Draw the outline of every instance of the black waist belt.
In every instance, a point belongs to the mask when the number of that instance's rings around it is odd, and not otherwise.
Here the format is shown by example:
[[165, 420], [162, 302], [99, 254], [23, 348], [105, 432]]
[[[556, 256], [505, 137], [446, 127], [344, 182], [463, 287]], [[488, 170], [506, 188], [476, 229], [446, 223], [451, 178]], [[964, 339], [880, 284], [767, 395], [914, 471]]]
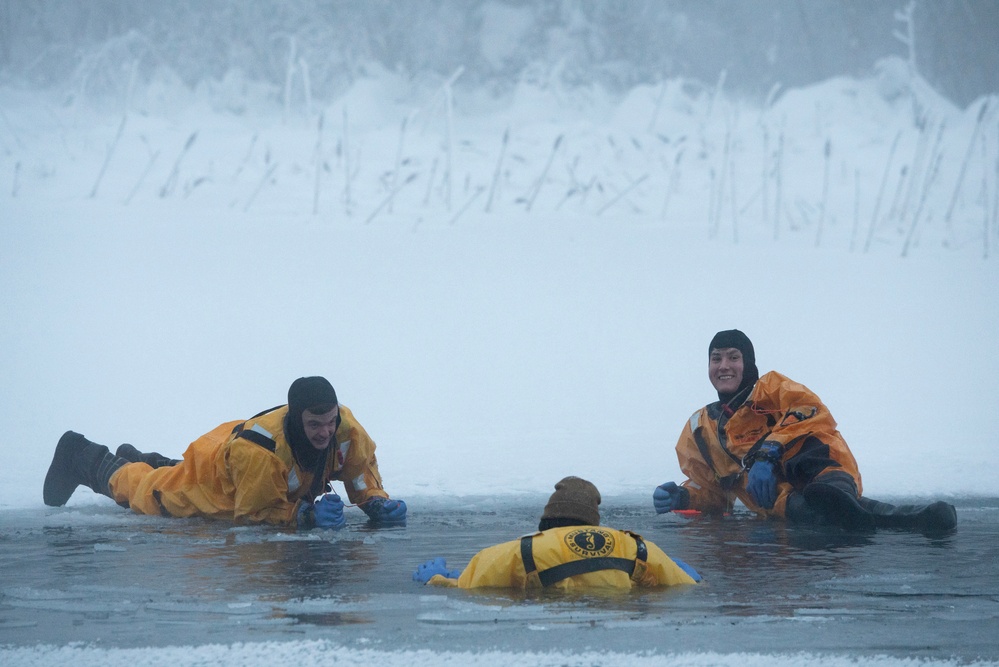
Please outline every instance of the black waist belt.
[[643, 540], [636, 535], [632, 535], [637, 544], [637, 554], [635, 559], [612, 557], [604, 557], [584, 558], [560, 564], [539, 572], [533, 556], [533, 534], [521, 538], [521, 555], [527, 576], [536, 571], [542, 586], [549, 587], [569, 577], [582, 574], [606, 570], [619, 570], [625, 572], [630, 576], [635, 572], [636, 560], [647, 561], [647, 548]]

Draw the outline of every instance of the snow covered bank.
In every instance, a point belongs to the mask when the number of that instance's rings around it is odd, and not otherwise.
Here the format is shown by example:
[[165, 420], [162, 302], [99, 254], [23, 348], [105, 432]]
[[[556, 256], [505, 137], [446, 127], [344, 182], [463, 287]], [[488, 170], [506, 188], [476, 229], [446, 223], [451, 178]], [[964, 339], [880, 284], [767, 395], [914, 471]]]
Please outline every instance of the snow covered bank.
[[441, 88], [415, 92], [390, 77], [361, 84], [319, 116], [290, 118], [254, 105], [236, 116], [182, 90], [148, 91], [121, 115], [100, 116], [83, 107], [58, 107], [44, 94], [1, 89], [0, 224], [0, 370], [10, 422], [0, 446], [11, 463], [0, 472], [0, 508], [35, 506], [54, 443], [69, 428], [112, 446], [124, 441], [179, 457], [188, 442], [217, 424], [281, 403], [292, 378], [325, 373], [377, 442], [386, 485], [395, 496], [540, 492], [567, 473], [589, 477], [606, 493], [640, 493], [679, 475], [672, 449], [684, 419], [714, 396], [706, 379], [706, 345], [714, 331], [738, 326], [755, 341], [761, 370], [776, 369], [813, 388], [829, 405], [855, 451], [870, 495], [990, 494], [995, 487], [985, 467], [999, 419], [987, 406], [999, 402], [999, 365], [986, 332], [999, 330], [997, 103], [958, 110], [928, 93], [889, 64], [871, 81], [837, 79], [808, 89], [783, 91], [762, 110], [682, 81], [636, 90], [624, 99], [524, 87], [504, 109], [484, 109]]

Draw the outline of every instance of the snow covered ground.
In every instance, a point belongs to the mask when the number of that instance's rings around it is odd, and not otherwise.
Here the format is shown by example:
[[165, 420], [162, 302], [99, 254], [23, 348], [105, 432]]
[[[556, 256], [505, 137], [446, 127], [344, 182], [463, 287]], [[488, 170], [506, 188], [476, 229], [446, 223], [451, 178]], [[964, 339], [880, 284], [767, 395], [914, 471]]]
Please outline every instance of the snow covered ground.
[[467, 652], [443, 652], [421, 651], [400, 652], [349, 649], [324, 641], [303, 641], [295, 643], [258, 643], [242, 645], [207, 645], [154, 652], [142, 649], [100, 649], [77, 647], [50, 647], [4, 652], [5, 664], [20, 667], [24, 665], [49, 665], [57, 663], [76, 663], [86, 660], [110, 667], [139, 664], [150, 667], [182, 665], [264, 665], [282, 661], [332, 660], [332, 665], [377, 664], [392, 667], [412, 667], [421, 665], [475, 667], [515, 664], [530, 664], [542, 667], [590, 667], [596, 665], [618, 665], [624, 662], [637, 667], [796, 667], [802, 665], [822, 667], [840, 667], [861, 664], [877, 667], [918, 667], [929, 664], [945, 667], [968, 664], [960, 661], [935, 661], [877, 656], [855, 660], [806, 654], [783, 655], [738, 653], [730, 654], [711, 653], [652, 655], [591, 652], [568, 654], [561, 652], [512, 653], [499, 651]]
[[[374, 76], [325, 109], [283, 109], [254, 104], [237, 114], [220, 91], [144, 88], [124, 109], [65, 103], [50, 93], [0, 88], [0, 368], [7, 425], [0, 439], [0, 511], [41, 507], [41, 484], [56, 440], [68, 428], [113, 447], [122, 441], [176, 456], [197, 436], [219, 423], [283, 403], [288, 384], [300, 375], [324, 374], [377, 442], [386, 489], [418, 511], [421, 497], [545, 493], [565, 474], [586, 476], [607, 495], [648, 492], [661, 481], [681, 478], [672, 447], [690, 412], [714, 398], [706, 376], [707, 343], [717, 330], [738, 327], [753, 338], [761, 371], [778, 370], [815, 390], [832, 409], [859, 462], [868, 496], [995, 495], [988, 462], [999, 427], [999, 365], [990, 333], [999, 330], [999, 101], [995, 97], [958, 110], [888, 60], [870, 80], [834, 79], [807, 89], [779, 91], [764, 109], [683, 80], [635, 90], [620, 101], [599, 92], [523, 87], [501, 106], [443, 87], [417, 90], [387, 74]], [[326, 655], [334, 646], [307, 642], [185, 649], [183, 654], [74, 647], [4, 651], [5, 665], [73, 661], [267, 664], [274, 657]], [[700, 655], [627, 657], [634, 664], [844, 664], [826, 657]], [[373, 652], [352, 657], [389, 664], [507, 664], [511, 655]], [[537, 664], [612, 664], [616, 657], [530, 655]], [[110, 502], [82, 490], [69, 507]]]

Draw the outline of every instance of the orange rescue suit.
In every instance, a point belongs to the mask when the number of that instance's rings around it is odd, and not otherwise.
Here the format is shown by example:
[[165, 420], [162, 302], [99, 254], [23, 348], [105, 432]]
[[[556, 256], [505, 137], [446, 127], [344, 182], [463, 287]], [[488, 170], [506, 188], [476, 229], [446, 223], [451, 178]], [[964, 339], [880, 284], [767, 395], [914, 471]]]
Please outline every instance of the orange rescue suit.
[[109, 486], [115, 500], [130, 507], [135, 513], [179, 517], [198, 516], [247, 523], [262, 523], [291, 526], [296, 524], [298, 504], [311, 492], [316, 472], [322, 476], [319, 494], [329, 480], [342, 480], [351, 503], [360, 504], [375, 496], [388, 497], [383, 489], [375, 455], [375, 444], [347, 407], [340, 405], [341, 422], [334, 436], [322, 471], [304, 470], [296, 461], [285, 435], [284, 424], [289, 406], [282, 406], [244, 422], [236, 421], [224, 423], [192, 442], [177, 465], [154, 469], [144, 463], [131, 463], [121, 467], [111, 478]]
[[653, 542], [644, 542], [647, 553], [645, 559], [636, 558], [640, 537], [628, 532], [603, 527], [587, 526], [572, 526], [555, 528], [527, 536], [531, 541], [535, 570], [529, 573], [524, 565], [522, 538], [483, 549], [474, 556], [457, 580], [436, 575], [429, 580], [428, 584], [466, 589], [492, 587], [530, 589], [543, 587], [539, 575], [561, 565], [596, 558], [624, 559], [636, 563], [631, 573], [618, 569], [602, 569], [566, 577], [550, 587], [558, 589], [601, 588], [629, 589], [635, 586], [644, 587], [671, 586], [697, 583]]
[[[818, 478], [829, 479], [837, 478], [856, 489], [857, 497], [862, 494], [861, 478], [856, 461], [828, 409], [814, 393], [804, 386], [772, 370], [756, 382], [747, 400], [729, 416], [720, 401], [710, 404], [694, 413], [684, 428], [676, 446], [680, 468], [689, 479], [682, 484], [690, 492], [690, 508], [708, 512], [730, 512], [736, 498], [761, 516], [783, 518], [788, 496]], [[778, 466], [778, 496], [773, 508], [768, 510], [758, 507], [747, 492], [744, 458], [756, 451], [764, 441], [780, 446], [780, 462]]]

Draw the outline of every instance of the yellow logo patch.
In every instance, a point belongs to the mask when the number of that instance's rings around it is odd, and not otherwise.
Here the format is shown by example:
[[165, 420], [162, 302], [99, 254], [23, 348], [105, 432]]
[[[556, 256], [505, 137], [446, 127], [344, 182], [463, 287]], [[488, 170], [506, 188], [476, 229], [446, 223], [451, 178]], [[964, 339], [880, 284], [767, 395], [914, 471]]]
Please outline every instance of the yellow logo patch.
[[603, 557], [614, 551], [615, 542], [612, 534], [598, 529], [587, 528], [571, 531], [565, 535], [564, 540], [567, 547], [576, 555], [584, 558]]

